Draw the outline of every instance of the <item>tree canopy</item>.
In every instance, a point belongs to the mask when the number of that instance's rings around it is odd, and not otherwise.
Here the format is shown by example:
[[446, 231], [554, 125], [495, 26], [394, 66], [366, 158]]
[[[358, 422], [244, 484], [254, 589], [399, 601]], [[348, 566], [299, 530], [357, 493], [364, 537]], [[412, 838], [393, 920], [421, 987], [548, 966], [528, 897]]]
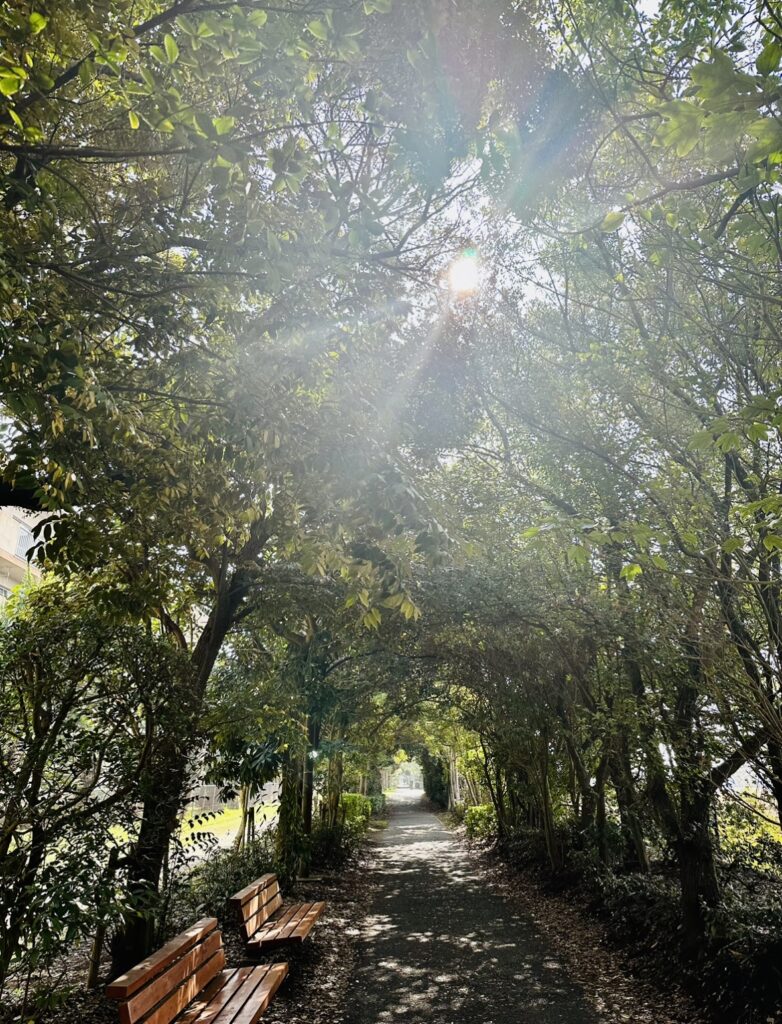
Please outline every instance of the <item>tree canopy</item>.
[[0, 813], [9, 935], [0, 948], [0, 984], [39, 963], [24, 894], [56, 882], [47, 853], [65, 843], [76, 859], [91, 851], [72, 892], [111, 891], [80, 918], [71, 904], [48, 923], [46, 957], [100, 922], [114, 928], [114, 971], [141, 959], [164, 924], [167, 859], [194, 776], [206, 775], [248, 805], [267, 779], [280, 776], [282, 791], [275, 855], [288, 878], [309, 867], [323, 834], [344, 819], [343, 790], [378, 796], [380, 771], [400, 748], [421, 755], [429, 790], [461, 814], [471, 804], [512, 855], [563, 877], [599, 878], [600, 899], [661, 906], [655, 941], [733, 1016], [774, 1006], [782, 909], [774, 887], [782, 868], [782, 373], [780, 361], [780, 78], [782, 17], [772, 1], [486, 3], [397, 0], [258, 0], [33, 4], [19, 0], [0, 13], [0, 387], [3, 500], [39, 513], [32, 556], [45, 575], [7, 605], [0, 631], [3, 741]]

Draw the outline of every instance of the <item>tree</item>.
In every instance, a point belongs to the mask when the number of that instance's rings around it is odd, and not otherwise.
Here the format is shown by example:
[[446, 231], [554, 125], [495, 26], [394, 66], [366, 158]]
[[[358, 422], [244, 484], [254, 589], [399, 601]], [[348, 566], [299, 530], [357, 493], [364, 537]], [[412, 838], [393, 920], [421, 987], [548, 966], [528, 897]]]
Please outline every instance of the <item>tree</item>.
[[[3, 936], [0, 945], [0, 986], [4, 986], [10, 972], [31, 972], [50, 963], [60, 946], [88, 933], [101, 922], [116, 920], [122, 907], [128, 907], [105, 870], [107, 852], [122, 851], [117, 829], [135, 832], [134, 805], [139, 796], [138, 781], [158, 757], [179, 707], [174, 697], [184, 666], [176, 650], [163, 638], [95, 613], [91, 581], [75, 579], [67, 584], [50, 579], [15, 597], [0, 627], [0, 694], [3, 729], [0, 763], [0, 790]], [[133, 913], [144, 909], [135, 902]]]

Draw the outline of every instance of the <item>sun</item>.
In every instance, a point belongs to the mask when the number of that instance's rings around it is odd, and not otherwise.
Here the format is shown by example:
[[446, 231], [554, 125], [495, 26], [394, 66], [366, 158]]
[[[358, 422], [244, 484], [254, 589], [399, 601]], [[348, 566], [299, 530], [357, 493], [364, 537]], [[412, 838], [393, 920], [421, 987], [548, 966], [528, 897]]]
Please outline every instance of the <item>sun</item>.
[[476, 251], [469, 248], [451, 264], [448, 271], [448, 282], [451, 293], [457, 297], [466, 297], [477, 291], [480, 285], [480, 268]]

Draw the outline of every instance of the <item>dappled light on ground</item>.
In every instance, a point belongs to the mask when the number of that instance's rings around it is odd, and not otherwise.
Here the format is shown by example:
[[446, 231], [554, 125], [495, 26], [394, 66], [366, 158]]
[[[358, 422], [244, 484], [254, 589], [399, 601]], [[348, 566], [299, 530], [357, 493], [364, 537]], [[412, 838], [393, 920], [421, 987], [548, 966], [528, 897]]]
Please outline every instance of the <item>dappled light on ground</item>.
[[520, 914], [510, 901], [493, 890], [484, 875], [465, 858], [463, 849], [421, 802], [417, 791], [398, 791], [393, 798], [389, 827], [377, 840], [375, 869], [379, 884], [363, 928], [361, 959], [352, 990], [349, 1024], [512, 1024], [558, 1024], [586, 1024], [594, 1020], [577, 986], [565, 975], [557, 958], [548, 950], [534, 923]]

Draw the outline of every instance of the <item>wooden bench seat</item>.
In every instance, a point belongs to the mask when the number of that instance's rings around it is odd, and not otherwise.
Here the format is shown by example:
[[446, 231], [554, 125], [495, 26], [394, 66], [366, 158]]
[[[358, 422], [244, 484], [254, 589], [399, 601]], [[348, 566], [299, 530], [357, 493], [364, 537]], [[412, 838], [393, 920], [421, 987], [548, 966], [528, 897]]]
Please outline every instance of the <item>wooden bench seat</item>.
[[255, 1024], [265, 1011], [288, 972], [288, 963], [282, 963], [226, 969], [222, 934], [217, 927], [217, 918], [204, 918], [170, 941], [159, 950], [111, 983], [106, 990], [106, 996], [119, 1002], [120, 1024], [219, 1024]]
[[243, 937], [247, 942], [249, 950], [258, 951], [286, 943], [304, 941], [325, 908], [325, 902], [298, 903], [284, 907], [277, 874], [265, 874], [231, 897], [231, 903], [236, 907]]

